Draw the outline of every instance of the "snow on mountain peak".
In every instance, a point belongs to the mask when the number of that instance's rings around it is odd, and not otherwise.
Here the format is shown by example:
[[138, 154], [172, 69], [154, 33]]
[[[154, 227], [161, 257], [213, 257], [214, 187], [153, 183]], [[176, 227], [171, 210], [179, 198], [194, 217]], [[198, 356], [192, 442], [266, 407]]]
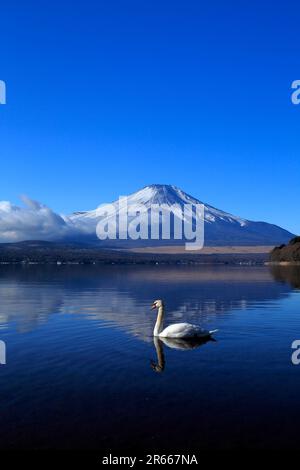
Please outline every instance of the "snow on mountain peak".
[[[214, 223], [217, 221], [239, 224], [241, 227], [247, 225], [247, 220], [233, 215], [213, 207], [193, 197], [174, 185], [164, 184], [150, 184], [134, 193], [130, 194], [127, 198], [127, 206], [143, 205], [147, 208], [154, 204], [170, 206], [176, 204], [182, 207], [186, 204], [204, 204], [205, 208], [205, 222], [209, 224]], [[103, 208], [107, 204], [101, 204], [97, 209], [83, 212], [82, 211], [74, 213], [70, 216], [73, 220], [75, 219], [96, 220], [99, 216], [99, 212], [103, 213]], [[119, 203], [119, 199], [111, 203], [117, 207]], [[122, 207], [118, 206], [119, 212], [122, 212]]]
[[[291, 238], [292, 234], [277, 226], [262, 222], [254, 222], [234, 215], [216, 208], [199, 200], [188, 194], [176, 186], [167, 184], [150, 184], [126, 197], [123, 201], [118, 199], [107, 206], [109, 210], [112, 204], [119, 219], [124, 216], [129, 206], [133, 209], [142, 205], [148, 210], [154, 205], [160, 205], [169, 206], [174, 215], [177, 211], [170, 207], [174, 205], [183, 207], [186, 204], [194, 205], [199, 204], [204, 204], [205, 236], [205, 243], [220, 245], [267, 244], [276, 244], [281, 243]], [[99, 220], [103, 218], [103, 214], [106, 204], [103, 204], [96, 209], [90, 211], [74, 213], [68, 217], [75, 226], [89, 227], [91, 231], [95, 228]]]
[[[103, 204], [94, 210], [75, 212], [69, 216], [57, 214], [43, 204], [23, 198], [26, 207], [16, 206], [6, 201], [0, 201], [0, 241], [15, 241], [35, 239], [46, 240], [65, 240], [96, 241], [96, 227], [99, 222], [109, 218], [105, 214], [111, 214], [112, 205], [119, 221], [123, 221], [122, 216], [126, 214], [127, 208], [131, 208], [133, 213], [136, 205], [139, 211], [141, 205], [149, 211], [152, 205], [169, 206], [174, 215], [182, 218], [182, 212], [178, 206], [182, 208], [186, 204], [204, 204], [205, 210], [205, 244], [217, 246], [222, 245], [276, 245], [288, 242], [294, 235], [278, 226], [264, 222], [255, 222], [235, 216], [204, 203], [186, 193], [174, 185], [160, 184], [152, 184], [145, 187], [123, 199], [119, 200], [107, 205]], [[158, 240], [152, 241], [157, 244], [161, 242]], [[177, 205], [177, 212], [172, 206]]]

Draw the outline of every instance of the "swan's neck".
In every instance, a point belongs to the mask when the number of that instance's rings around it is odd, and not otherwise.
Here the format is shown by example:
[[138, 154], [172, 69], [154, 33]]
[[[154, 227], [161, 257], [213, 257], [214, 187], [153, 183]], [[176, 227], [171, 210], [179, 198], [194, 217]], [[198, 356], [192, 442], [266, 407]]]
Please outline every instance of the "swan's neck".
[[158, 336], [162, 330], [163, 328], [164, 309], [164, 308], [162, 305], [158, 310], [157, 318], [153, 333], [154, 336]]

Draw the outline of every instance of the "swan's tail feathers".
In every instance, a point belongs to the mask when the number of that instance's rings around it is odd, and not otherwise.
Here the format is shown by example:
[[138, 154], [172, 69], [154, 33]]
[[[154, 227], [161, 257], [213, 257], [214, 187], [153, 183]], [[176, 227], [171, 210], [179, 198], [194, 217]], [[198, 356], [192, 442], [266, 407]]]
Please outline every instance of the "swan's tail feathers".
[[217, 329], [209, 331], [210, 336], [211, 335], [219, 331], [220, 330]]

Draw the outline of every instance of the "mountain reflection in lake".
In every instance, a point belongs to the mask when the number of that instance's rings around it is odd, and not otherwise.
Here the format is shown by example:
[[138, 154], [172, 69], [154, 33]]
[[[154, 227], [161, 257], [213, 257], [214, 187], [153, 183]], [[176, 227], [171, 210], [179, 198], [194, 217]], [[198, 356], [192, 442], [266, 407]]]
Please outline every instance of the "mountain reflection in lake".
[[[127, 449], [135, 445], [147, 451], [154, 449], [158, 452], [167, 448], [177, 451], [189, 448], [282, 447], [292, 448], [298, 446], [296, 424], [300, 416], [300, 408], [297, 391], [300, 385], [300, 367], [293, 366], [290, 359], [292, 340], [300, 339], [299, 286], [299, 268], [278, 267], [269, 269], [265, 267], [180, 266], [174, 267], [150, 266], [4, 266], [0, 267], [0, 338], [7, 344], [7, 364], [0, 367], [0, 448]], [[206, 329], [219, 329], [215, 340], [202, 344], [170, 340], [153, 340], [152, 334], [156, 313], [149, 310], [152, 300], [163, 297], [167, 306], [165, 324], [184, 321], [201, 324]]]
[[228, 268], [164, 267], [123, 267], [109, 266], [102, 268], [91, 266], [79, 266], [43, 267], [29, 266], [24, 268], [10, 267], [0, 270], [0, 322], [2, 326], [14, 321], [19, 331], [29, 331], [52, 315], [59, 313], [85, 315], [92, 319], [107, 322], [118, 327], [122, 327], [128, 332], [144, 338], [151, 336], [155, 313], [149, 313], [149, 306], [155, 298], [164, 298], [169, 314], [165, 320], [199, 322], [213, 324], [213, 316], [222, 312], [230, 312], [235, 309], [245, 309], [252, 304], [258, 306], [262, 302], [275, 300], [291, 291], [287, 285], [275, 283], [271, 273], [263, 268]]

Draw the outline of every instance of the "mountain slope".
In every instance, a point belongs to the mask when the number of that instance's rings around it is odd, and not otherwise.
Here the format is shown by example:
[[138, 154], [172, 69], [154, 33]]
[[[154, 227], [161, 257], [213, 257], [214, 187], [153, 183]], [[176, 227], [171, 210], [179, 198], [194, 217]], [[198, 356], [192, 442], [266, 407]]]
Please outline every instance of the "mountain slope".
[[[250, 221], [215, 208], [194, 198], [175, 186], [156, 184], [145, 187], [127, 197], [127, 206], [143, 205], [149, 211], [152, 204], [163, 204], [171, 210], [171, 206], [175, 204], [182, 207], [186, 204], [204, 204], [205, 210], [205, 245], [209, 246], [214, 245], [220, 246], [229, 245], [274, 245], [288, 242], [293, 235], [289, 232], [278, 226], [264, 222], [258, 222]], [[95, 233], [95, 228], [99, 220], [103, 219], [103, 211], [109, 209], [110, 205], [103, 205], [98, 208], [90, 211], [76, 212], [70, 215], [69, 218], [75, 226], [88, 227], [90, 233]], [[185, 243], [186, 239], [180, 240], [175, 240], [171, 232], [171, 240], [150, 240], [114, 240], [110, 242], [101, 242], [109, 245], [122, 246], [138, 246], [169, 245], [174, 244], [179, 245]], [[119, 220], [123, 220], [126, 210], [124, 203], [119, 206], [119, 200], [112, 203], [116, 211]], [[161, 229], [161, 220], [159, 224]]]
[[283, 262], [281, 263], [288, 262], [292, 263], [294, 262], [299, 263], [300, 261], [300, 237], [296, 237], [292, 239], [291, 239], [288, 244], [284, 244], [273, 249], [270, 256], [272, 262]]

